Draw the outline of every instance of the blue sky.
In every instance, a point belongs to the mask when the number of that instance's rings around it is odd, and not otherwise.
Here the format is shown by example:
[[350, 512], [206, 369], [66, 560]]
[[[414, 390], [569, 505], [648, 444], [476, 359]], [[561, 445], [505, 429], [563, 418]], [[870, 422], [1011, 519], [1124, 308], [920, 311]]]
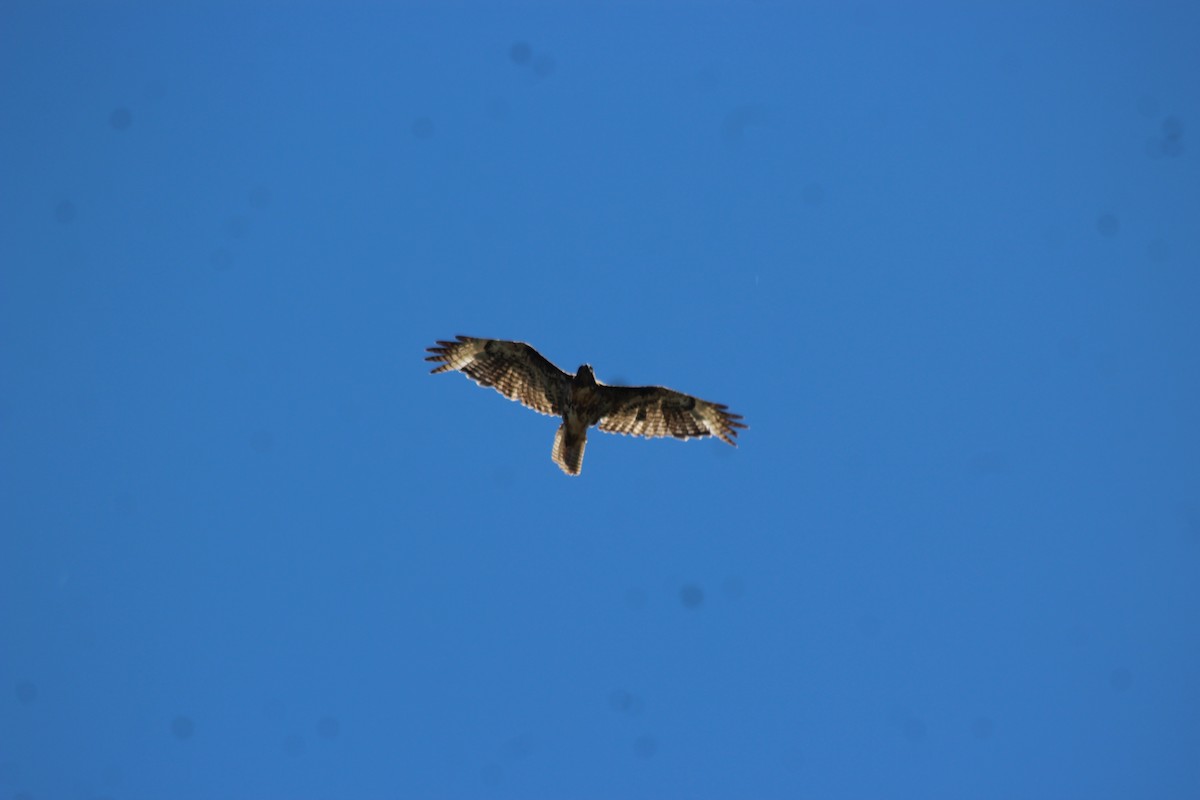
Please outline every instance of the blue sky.
[[[800, 4], [765, 2], [626, 4], [489, 3], [4, 4], [0, 27], [0, 798], [666, 797], [1179, 798], [1200, 796], [1200, 414], [1200, 173], [1197, 156], [1200, 7], [1188, 3]], [[423, 348], [457, 333], [527, 341], [569, 372], [588, 361], [603, 382], [662, 384], [727, 404], [750, 424], [740, 443], [649, 441], [592, 433], [581, 477], [565, 477], [549, 459], [556, 424], [456, 375], [429, 376]]]

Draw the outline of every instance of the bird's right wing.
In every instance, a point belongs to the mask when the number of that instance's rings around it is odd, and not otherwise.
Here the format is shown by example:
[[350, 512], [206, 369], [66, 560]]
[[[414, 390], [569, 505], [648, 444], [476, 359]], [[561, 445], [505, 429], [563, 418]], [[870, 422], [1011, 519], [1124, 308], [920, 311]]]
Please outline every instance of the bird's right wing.
[[482, 386], [493, 388], [505, 396], [543, 414], [560, 416], [568, 395], [571, 377], [541, 355], [527, 343], [469, 337], [460, 335], [453, 341], [438, 341], [436, 346], [427, 348], [433, 355], [426, 357], [427, 361], [442, 362], [430, 372], [435, 374], [452, 370], [460, 371]]

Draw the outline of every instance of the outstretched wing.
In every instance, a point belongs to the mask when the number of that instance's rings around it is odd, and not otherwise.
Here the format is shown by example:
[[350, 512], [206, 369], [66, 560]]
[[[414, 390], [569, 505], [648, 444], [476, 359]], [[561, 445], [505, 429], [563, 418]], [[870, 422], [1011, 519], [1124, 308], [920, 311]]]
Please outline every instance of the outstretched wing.
[[672, 437], [683, 439], [697, 437], [716, 436], [734, 447], [738, 429], [746, 428], [741, 416], [728, 411], [727, 406], [710, 402], [662, 387], [623, 387], [602, 385], [597, 388], [600, 416], [598, 427], [601, 431], [647, 437]]
[[571, 377], [542, 356], [527, 343], [476, 338], [459, 335], [456, 341], [438, 341], [436, 346], [427, 348], [433, 355], [426, 357], [427, 361], [442, 363], [430, 371], [435, 374], [452, 370], [459, 370], [482, 386], [494, 388], [503, 395], [543, 414], [559, 416], [568, 395]]

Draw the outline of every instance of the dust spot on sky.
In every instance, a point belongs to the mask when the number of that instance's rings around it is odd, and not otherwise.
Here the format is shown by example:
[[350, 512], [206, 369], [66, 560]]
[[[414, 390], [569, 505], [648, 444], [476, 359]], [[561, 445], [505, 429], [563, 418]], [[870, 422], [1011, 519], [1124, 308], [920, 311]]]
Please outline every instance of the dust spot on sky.
[[694, 76], [695, 85], [702, 91], [707, 92], [715, 91], [720, 82], [720, 77], [715, 68], [709, 67], [705, 67], [697, 71]]
[[1104, 236], [1109, 237], [1116, 236], [1119, 230], [1119, 221], [1115, 214], [1110, 213], [1106, 213], [1100, 215], [1097, 219], [1096, 226], [1099, 233]]
[[995, 723], [989, 718], [984, 716], [980, 716], [972, 720], [970, 724], [970, 732], [974, 739], [983, 740], [991, 739], [994, 734]]
[[640, 714], [644, 706], [640, 697], [626, 690], [615, 690], [609, 694], [608, 700], [610, 709], [615, 712], [632, 715]]
[[680, 600], [684, 607], [690, 609], [695, 609], [701, 606], [704, 601], [704, 593], [702, 588], [695, 584], [685, 584], [679, 591]]
[[801, 195], [803, 202], [807, 205], [815, 207], [819, 206], [823, 203], [825, 195], [825, 191], [821, 185], [817, 184], [807, 184], [802, 188]]
[[532, 754], [535, 748], [533, 737], [528, 734], [519, 734], [510, 738], [503, 743], [501, 747], [501, 752], [504, 757], [511, 759], [522, 759]]
[[500, 785], [503, 780], [503, 768], [498, 763], [490, 762], [485, 764], [480, 768], [479, 773], [480, 779], [485, 786], [494, 787]]
[[69, 200], [62, 200], [55, 205], [54, 210], [54, 216], [56, 221], [62, 224], [69, 224], [77, 217], [77, 209], [74, 203]]
[[272, 194], [270, 189], [265, 186], [259, 185], [250, 190], [248, 198], [249, 205], [253, 208], [258, 209], [263, 209], [270, 205]]
[[209, 264], [214, 270], [221, 271], [226, 271], [231, 268], [233, 260], [233, 254], [228, 248], [220, 247], [212, 251], [209, 256]]
[[1184, 154], [1184, 143], [1183, 139], [1184, 127], [1182, 119], [1177, 116], [1168, 116], [1161, 122], [1158, 134], [1147, 141], [1145, 153], [1152, 158], [1176, 158]]
[[189, 740], [194, 736], [195, 730], [195, 726], [194, 722], [190, 717], [183, 715], [179, 715], [172, 719], [170, 726], [171, 733], [177, 739], [181, 741]]
[[1200, 540], [1200, 509], [1193, 507], [1185, 507], [1181, 510], [1183, 527], [1186, 536], [1191, 540]]
[[316, 727], [318, 736], [323, 739], [331, 740], [336, 739], [340, 736], [341, 728], [340, 721], [335, 717], [331, 715], [326, 715], [318, 719]]
[[512, 44], [509, 49], [509, 58], [513, 64], [520, 66], [525, 66], [529, 64], [532, 58], [532, 48], [527, 42], [521, 41], [517, 41]]
[[927, 729], [925, 723], [916, 717], [908, 716], [901, 721], [901, 728], [903, 736], [910, 741], [920, 741], [925, 739], [927, 734]]
[[642, 610], [646, 608], [648, 601], [648, 597], [647, 592], [643, 589], [636, 587], [628, 590], [625, 594], [625, 603], [630, 609], [637, 610]]
[[113, 503], [113, 508], [116, 515], [122, 518], [130, 518], [136, 515], [137, 509], [137, 501], [132, 493], [125, 491], [121, 491], [114, 496]]
[[1161, 143], [1162, 154], [1170, 158], [1176, 158], [1184, 154], [1183, 135], [1183, 124], [1180, 118], [1172, 116], [1167, 118], [1162, 122], [1161, 132], [1162, 136]]
[[541, 78], [549, 77], [556, 70], [556, 62], [554, 58], [547, 54], [540, 54], [533, 59], [532, 67], [534, 74]]
[[485, 113], [491, 119], [497, 121], [502, 121], [508, 118], [510, 110], [509, 105], [505, 100], [498, 98], [494, 98], [489, 100], [485, 107]]
[[298, 734], [288, 734], [283, 741], [283, 751], [289, 756], [294, 757], [298, 757], [304, 754], [306, 748], [304, 738]]
[[1183, 122], [1179, 117], [1173, 116], [1165, 118], [1161, 126], [1161, 130], [1164, 140], [1169, 141], [1176, 141], [1181, 140], [1183, 132]]
[[147, 101], [154, 103], [162, 101], [166, 96], [167, 92], [167, 88], [165, 84], [159, 81], [152, 81], [147, 83], [143, 91], [143, 95]]
[[1058, 250], [1063, 246], [1065, 238], [1064, 234], [1061, 228], [1055, 225], [1048, 225], [1041, 231], [1041, 237], [1044, 245], [1050, 250]]
[[412, 133], [414, 137], [420, 140], [427, 140], [433, 137], [434, 131], [434, 124], [431, 118], [425, 116], [414, 119], [411, 126]]
[[925, 739], [927, 734], [926, 724], [920, 718], [908, 711], [896, 711], [891, 716], [891, 722], [895, 725], [902, 737], [909, 741], [917, 742]]
[[1066, 336], [1059, 340], [1058, 345], [1059, 356], [1065, 361], [1072, 361], [1079, 357], [1082, 347], [1080, 340], [1076, 337], [1072, 336]]
[[856, 622], [856, 626], [860, 634], [868, 638], [874, 638], [878, 636], [882, 626], [879, 618], [871, 614], [865, 614], [860, 616]]
[[123, 771], [121, 767], [113, 764], [109, 764], [101, 770], [100, 782], [107, 788], [114, 788], [120, 786], [123, 781]]
[[516, 477], [516, 473], [511, 464], [494, 466], [491, 470], [491, 477], [496, 486], [506, 489], [514, 484]]
[[119, 107], [112, 111], [110, 115], [109, 122], [110, 126], [115, 130], [122, 132], [128, 130], [132, 123], [132, 115], [129, 109], [124, 107]]
[[36, 685], [30, 681], [19, 681], [15, 687], [15, 695], [18, 701], [24, 705], [28, 705], [32, 703], [37, 699], [38, 692]]
[[250, 448], [255, 452], [261, 454], [267, 454], [273, 451], [275, 444], [274, 436], [268, 431], [260, 430], [252, 433], [249, 439]]
[[636, 756], [640, 758], [647, 759], [654, 757], [657, 753], [659, 748], [657, 740], [653, 736], [647, 735], [642, 735], [635, 739], [633, 745], [633, 751]]
[[248, 231], [249, 227], [249, 221], [246, 217], [239, 215], [235, 215], [230, 217], [226, 220], [225, 227], [226, 234], [231, 238], [236, 239], [244, 238]]
[[725, 115], [722, 121], [721, 130], [722, 140], [729, 146], [737, 146], [742, 143], [747, 129], [753, 127], [761, 127], [767, 125], [767, 113], [763, 106], [755, 104], [746, 104], [737, 107]]
[[264, 718], [273, 722], [281, 721], [284, 717], [285, 713], [285, 707], [282, 701], [278, 698], [269, 698], [263, 705], [262, 711]]
[[1147, 249], [1147, 255], [1150, 261], [1156, 263], [1164, 263], [1169, 259], [1170, 255], [1169, 247], [1165, 241], [1161, 239], [1156, 239], [1149, 242]]
[[1133, 677], [1131, 671], [1125, 668], [1117, 668], [1112, 671], [1109, 676], [1109, 682], [1110, 686], [1114, 692], [1122, 693], [1131, 690], [1133, 683]]
[[978, 476], [1001, 475], [1009, 472], [1009, 464], [1007, 456], [1003, 453], [998, 451], [983, 451], [971, 457], [967, 468], [970, 474]]
[[804, 764], [804, 755], [802, 750], [796, 746], [789, 746], [782, 752], [782, 766], [790, 772], [795, 772], [802, 768]]
[[1183, 154], [1184, 148], [1183, 143], [1180, 141], [1165, 140], [1162, 144], [1162, 150], [1164, 155], [1171, 158], [1179, 157]]

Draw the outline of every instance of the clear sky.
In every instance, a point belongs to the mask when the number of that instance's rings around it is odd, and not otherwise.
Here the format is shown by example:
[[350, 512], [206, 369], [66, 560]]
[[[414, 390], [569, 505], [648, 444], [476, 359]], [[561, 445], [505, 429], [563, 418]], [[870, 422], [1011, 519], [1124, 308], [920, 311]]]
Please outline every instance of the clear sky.
[[[367, 2], [67, 3], [12, 0], [0, 14], [0, 798], [1192, 798], [1200, 796], [1200, 10], [1198, 3]], [[737, 447], [592, 434], [580, 478], [565, 477], [549, 458], [556, 424], [454, 374], [430, 377], [423, 348], [457, 333], [527, 341], [568, 372], [587, 361], [603, 382], [665, 385], [727, 404], [750, 424]]]

